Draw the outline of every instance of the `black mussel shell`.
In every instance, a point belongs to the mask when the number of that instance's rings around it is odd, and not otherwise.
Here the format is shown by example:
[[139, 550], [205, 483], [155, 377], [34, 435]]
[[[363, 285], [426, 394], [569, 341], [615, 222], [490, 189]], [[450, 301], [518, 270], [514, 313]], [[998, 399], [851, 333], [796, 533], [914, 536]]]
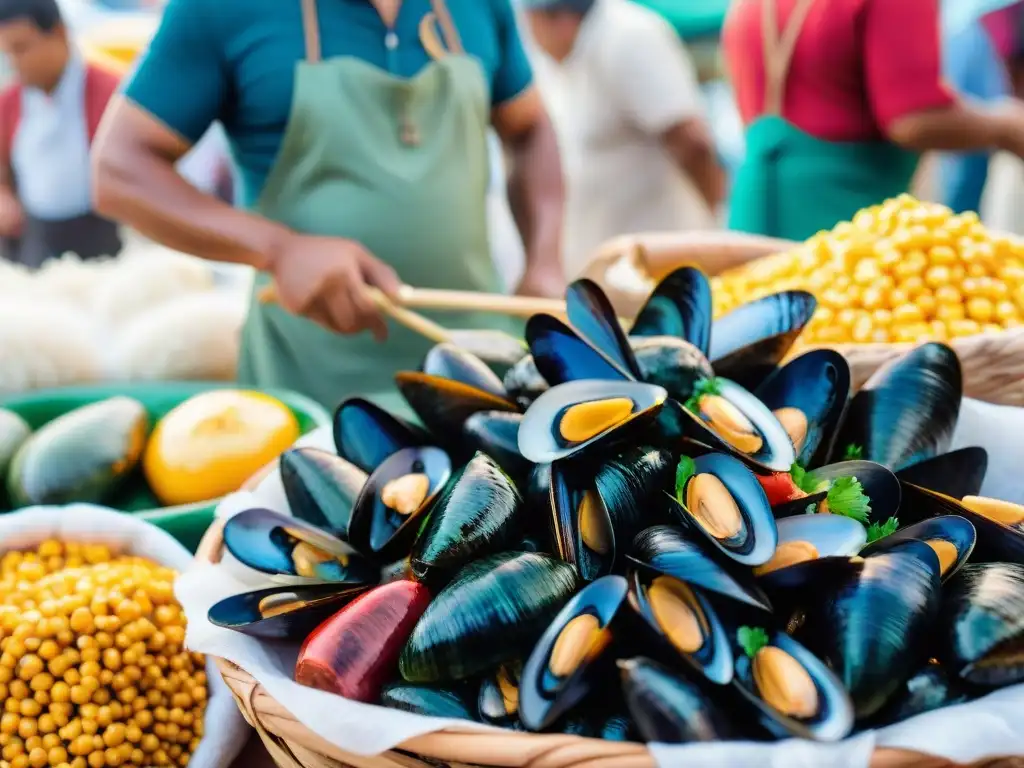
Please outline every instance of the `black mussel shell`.
[[666, 651], [665, 656], [674, 660], [680, 657], [690, 667], [715, 684], [724, 685], [731, 681], [733, 674], [733, 653], [729, 637], [715, 609], [702, 591], [670, 576], [639, 569], [627, 573], [630, 606], [649, 630], [649, 635], [655, 640], [654, 649]]
[[549, 495], [543, 508], [549, 511], [550, 536], [559, 558], [573, 566], [582, 580], [588, 583], [611, 571], [616, 553], [614, 549], [615, 539], [608, 511], [594, 488], [576, 484], [561, 462], [550, 465], [539, 465], [533, 479], [533, 483], [544, 483]]
[[966, 447], [935, 456], [929, 459], [905, 467], [896, 473], [896, 477], [902, 482], [911, 484], [958, 499], [979, 494], [983, 484], [988, 465], [988, 455], [986, 450], [980, 447]]
[[531, 317], [526, 326], [526, 338], [530, 348], [535, 367], [548, 385], [553, 386], [567, 382], [587, 379], [600, 380], [630, 380], [631, 376], [609, 361], [589, 344], [578, 336], [575, 331], [553, 316], [539, 314]]
[[505, 399], [508, 395], [501, 381], [488, 365], [471, 353], [453, 343], [438, 343], [427, 353], [422, 366], [422, 372], [433, 377], [452, 380], [485, 392], [499, 398]]
[[380, 704], [390, 708], [427, 716], [475, 720], [470, 704], [460, 690], [452, 688], [442, 688], [398, 682], [385, 685], [381, 692]]
[[282, 454], [279, 461], [281, 479], [291, 512], [296, 517], [315, 526], [326, 529], [343, 538], [347, 536], [348, 527], [353, 506], [368, 478], [366, 472], [350, 462], [329, 452], [309, 447], [289, 449]]
[[949, 450], [959, 412], [962, 395], [962, 377], [960, 363], [954, 351], [946, 345], [930, 341], [878, 370], [853, 399], [833, 450], [833, 455], [843, 456], [859, 452], [857, 457], [881, 463], [895, 471], [945, 452]]
[[[648, 446], [638, 446], [626, 450], [601, 465], [594, 475], [594, 486], [610, 522], [611, 546], [614, 562], [618, 564], [628, 551], [634, 537], [645, 527], [651, 524], [670, 522], [671, 492], [673, 488], [677, 461], [669, 452]], [[575, 466], [575, 471], [582, 472], [582, 468]]]
[[828, 504], [829, 491], [836, 480], [843, 478], [854, 478], [860, 483], [861, 491], [870, 502], [866, 523], [883, 523], [899, 513], [902, 497], [902, 486], [892, 471], [877, 463], [860, 460], [850, 460], [827, 465], [809, 472], [804, 484], [808, 486], [815, 482], [820, 483], [823, 490], [811, 493], [806, 497], [772, 507], [776, 519], [805, 515], [812, 504], [815, 511], [828, 513], [832, 511]]
[[574, 569], [568, 564], [540, 554], [507, 552], [480, 559], [462, 569], [431, 603], [415, 628], [400, 657], [400, 672], [407, 681], [430, 683], [471, 677], [512, 659], [523, 657], [576, 589], [577, 581]]
[[519, 539], [522, 527], [520, 517], [522, 500], [513, 482], [489, 456], [478, 452], [470, 462], [458, 471], [446, 486], [434, 505], [411, 553], [412, 571], [418, 579], [433, 578], [439, 574], [451, 574], [469, 562], [485, 555], [506, 550]]
[[[400, 558], [407, 554], [422, 524], [421, 517], [448, 481], [451, 473], [451, 463], [447, 453], [434, 447], [403, 449], [389, 457], [370, 476], [354, 506], [349, 527], [348, 541], [362, 553], [386, 562]], [[411, 480], [421, 480], [424, 475], [427, 482], [425, 495], [420, 498], [422, 487], [411, 487], [415, 494], [407, 501], [416, 505], [401, 511], [388, 507], [383, 499], [391, 489], [402, 491], [407, 490], [393, 484]]]
[[629, 742], [636, 741], [639, 735], [635, 725], [629, 716], [622, 714], [615, 714], [606, 718], [602, 724], [600, 729], [599, 738], [608, 741]]
[[942, 515], [899, 529], [894, 533], [876, 541], [866, 547], [861, 554], [867, 556], [890, 550], [902, 541], [915, 540], [924, 542], [932, 548], [939, 560], [941, 580], [945, 581], [956, 573], [967, 561], [974, 549], [977, 537], [975, 528], [966, 518], [953, 515]]
[[638, 731], [645, 741], [672, 744], [726, 740], [734, 738], [735, 730], [726, 712], [718, 707], [703, 687], [645, 657], [619, 661], [619, 665], [625, 701]]
[[333, 422], [334, 439], [339, 455], [365, 472], [371, 473], [386, 459], [400, 449], [425, 445], [429, 444], [429, 437], [423, 429], [391, 414], [373, 403], [361, 398], [352, 398], [343, 402], [335, 412]]
[[944, 639], [941, 657], [960, 678], [976, 685], [987, 687], [999, 687], [1024, 682], [1024, 566], [1016, 563], [968, 564], [947, 583], [939, 625], [943, 628]]
[[[503, 385], [509, 397], [513, 398], [521, 407], [525, 408], [542, 393], [551, 387], [538, 370], [532, 355], [527, 355], [506, 371], [503, 380]], [[526, 328], [529, 329], [529, 322]]]
[[828, 349], [818, 349], [797, 357], [771, 375], [753, 392], [783, 425], [793, 441], [798, 463], [805, 467], [816, 467], [825, 462], [849, 401], [851, 385], [851, 374], [849, 364], [841, 353]]
[[264, 509], [251, 509], [238, 513], [226, 522], [223, 533], [225, 547], [233, 557], [247, 567], [269, 575], [290, 577], [342, 584], [376, 584], [380, 579], [379, 568], [342, 541], [299, 520]]
[[775, 584], [785, 584], [786, 571], [804, 564], [830, 558], [846, 560], [860, 552], [867, 542], [867, 531], [861, 523], [844, 516], [816, 513], [785, 518], [777, 521], [778, 541], [776, 551], [768, 562], [754, 569], [760, 581], [770, 588]]
[[710, 357], [717, 375], [732, 379], [749, 388], [757, 387], [777, 366], [784, 358], [818, 307], [813, 295], [803, 291], [787, 291], [768, 296], [742, 305], [714, 322], [711, 332]]
[[624, 374], [635, 380], [640, 378], [640, 371], [625, 333], [620, 325], [610, 302], [601, 288], [591, 280], [584, 278], [575, 281], [568, 288], [566, 294], [566, 311], [569, 321], [581, 337]]
[[673, 336], [688, 342], [698, 349], [703, 357], [708, 355], [710, 345], [713, 311], [710, 281], [703, 272], [693, 266], [685, 266], [675, 270], [661, 280], [639, 312], [630, 331], [630, 336]]
[[493, 411], [476, 413], [469, 417], [463, 426], [463, 434], [466, 444], [470, 449], [488, 454], [511, 476], [519, 483], [528, 477], [533, 465], [520, 454], [518, 444], [518, 434], [523, 414]]
[[533, 649], [524, 666], [519, 687], [520, 720], [529, 730], [540, 731], [549, 727], [579, 703], [593, 690], [597, 677], [594, 673], [594, 665], [604, 656], [613, 638], [612, 624], [627, 597], [627, 580], [620, 576], [605, 576], [587, 586], [569, 601], [550, 624]]
[[508, 399], [460, 382], [416, 372], [401, 371], [394, 376], [399, 391], [416, 414], [435, 437], [444, 444], [459, 445], [463, 424], [473, 413], [493, 411], [519, 412], [518, 406]]
[[385, 565], [381, 569], [381, 584], [387, 584], [395, 581], [410, 580], [415, 580], [412, 570], [411, 562], [409, 556]]
[[921, 714], [968, 701], [970, 697], [960, 682], [941, 664], [928, 664], [905, 682], [893, 697], [890, 703], [879, 713], [873, 722], [883, 726], [897, 723]]
[[278, 586], [232, 596], [217, 603], [209, 609], [208, 618], [211, 624], [264, 639], [304, 640], [322, 622], [361, 595], [372, 589], [374, 585], [320, 584], [307, 586]]
[[[796, 737], [826, 742], [840, 741], [852, 731], [854, 721], [853, 706], [839, 679], [811, 652], [784, 632], [774, 631], [769, 635], [767, 644], [750, 657], [745, 654], [737, 656], [733, 686], [756, 713], [757, 722], [769, 733], [778, 738]], [[804, 679], [793, 679], [796, 674]], [[806, 676], [799, 674], [800, 667]]]
[[976, 497], [968, 497], [961, 501], [904, 482], [902, 489], [904, 499], [900, 512], [900, 522], [907, 524], [942, 515], [960, 516], [969, 520], [976, 530], [976, 543], [971, 562], [1001, 561], [1024, 562], [1024, 507], [1010, 503]]
[[840, 582], [818, 614], [810, 618], [809, 637], [813, 637], [813, 649], [835, 672], [850, 695], [857, 720], [870, 717], [880, 710], [925, 658], [927, 642], [934, 626], [940, 600], [939, 563], [933, 551], [922, 542], [906, 541], [894, 550], [864, 559], [861, 567]]
[[548, 463], [581, 455], [592, 450], [609, 450], [631, 438], [654, 418], [667, 399], [667, 392], [662, 388], [640, 382], [585, 380], [558, 385], [541, 395], [527, 410], [519, 429], [519, 451], [526, 459], [537, 464]]
[[509, 727], [519, 722], [520, 683], [523, 665], [520, 660], [500, 665], [492, 674], [484, 676], [480, 686], [477, 705], [479, 720], [498, 726]]
[[714, 375], [710, 364], [702, 352], [688, 342], [677, 338], [652, 336], [630, 340], [644, 381], [664, 387], [673, 399], [683, 402], [692, 396], [699, 382], [709, 379]]
[[679, 579], [703, 590], [770, 612], [771, 608], [769, 601], [750, 575], [742, 570], [730, 567], [729, 560], [717, 556], [679, 528], [670, 526], [653, 526], [639, 533], [634, 539], [629, 561], [641, 567]]
[[[741, 461], [724, 454], [709, 454], [693, 460], [684, 457], [680, 462], [674, 510], [677, 519], [689, 530], [702, 537], [730, 558], [743, 565], [757, 566], [767, 562], [775, 552], [778, 536], [775, 520], [765, 492], [754, 474]], [[683, 465], [688, 465], [689, 472], [683, 474]]]

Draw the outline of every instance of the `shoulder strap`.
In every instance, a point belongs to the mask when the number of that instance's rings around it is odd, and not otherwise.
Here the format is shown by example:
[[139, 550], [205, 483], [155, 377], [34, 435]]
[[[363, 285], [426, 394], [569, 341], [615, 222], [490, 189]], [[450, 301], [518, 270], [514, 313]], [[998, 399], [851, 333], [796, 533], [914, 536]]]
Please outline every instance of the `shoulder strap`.
[[21, 117], [22, 90], [19, 84], [14, 84], [0, 93], [0, 183], [14, 187], [12, 157], [14, 140]]
[[460, 55], [464, 53], [462, 42], [453, 19], [447, 6], [446, 0], [431, 0], [433, 12], [437, 19], [445, 39], [446, 46], [449, 53]]
[[782, 111], [785, 85], [793, 53], [801, 31], [815, 0], [795, 0], [795, 5], [780, 37], [778, 26], [777, 0], [761, 0], [763, 48], [765, 77], [764, 113], [779, 115]]
[[91, 144], [95, 136], [103, 115], [119, 84], [119, 78], [115, 74], [100, 66], [90, 63], [86, 67], [84, 96], [88, 137]]
[[321, 47], [318, 14], [316, 0], [301, 0], [305, 48], [305, 61], [312, 63], [318, 63], [321, 59]]

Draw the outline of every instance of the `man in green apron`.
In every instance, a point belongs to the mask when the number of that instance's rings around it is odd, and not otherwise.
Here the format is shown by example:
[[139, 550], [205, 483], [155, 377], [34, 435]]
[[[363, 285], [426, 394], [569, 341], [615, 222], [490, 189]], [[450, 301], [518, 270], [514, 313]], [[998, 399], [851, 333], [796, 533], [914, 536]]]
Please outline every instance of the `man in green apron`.
[[[488, 175], [487, 129], [493, 125], [515, 157], [509, 192], [528, 253], [520, 293], [557, 296], [565, 289], [559, 251], [563, 194], [557, 145], [531, 78], [508, 0], [170, 0], [160, 28], [120, 102], [109, 111], [95, 159], [98, 207], [167, 246], [210, 259], [249, 264], [260, 270], [255, 291], [274, 279], [280, 304], [252, 303], [243, 334], [239, 378], [246, 385], [295, 389], [330, 407], [357, 393], [395, 408], [393, 372], [418, 367], [430, 344], [402, 328], [387, 327], [365, 292], [368, 285], [393, 295], [401, 282], [415, 286], [494, 292], [500, 281], [489, 252], [486, 210]], [[225, 126], [244, 186], [241, 211], [191, 189], [174, 171], [174, 163], [218, 118]], [[508, 327], [507, 321], [489, 315], [450, 313], [434, 318], [453, 328]]]

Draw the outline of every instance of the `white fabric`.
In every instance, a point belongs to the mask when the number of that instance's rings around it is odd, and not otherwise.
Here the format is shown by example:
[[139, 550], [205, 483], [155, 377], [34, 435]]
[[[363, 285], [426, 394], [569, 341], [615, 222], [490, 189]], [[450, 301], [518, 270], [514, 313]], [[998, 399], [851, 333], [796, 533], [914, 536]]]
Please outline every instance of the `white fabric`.
[[89, 140], [85, 109], [85, 64], [76, 52], [71, 58], [56, 89], [50, 94], [36, 88], [24, 86], [21, 96], [21, 116], [12, 147], [12, 165], [17, 181], [19, 197], [26, 212], [33, 217], [46, 220], [69, 219], [91, 211]]
[[714, 219], [694, 186], [662, 146], [661, 135], [672, 126], [705, 113], [693, 63], [669, 24], [654, 12], [627, 0], [598, 0], [584, 20], [573, 52], [560, 64], [528, 40], [538, 84], [558, 134], [567, 188], [566, 227], [563, 252], [568, 277], [575, 278], [602, 242], [619, 235], [647, 231], [675, 231], [713, 228]]
[[989, 164], [989, 174], [984, 190], [980, 207], [981, 216], [985, 224], [992, 229], [1018, 235], [1024, 235], [1024, 161], [1009, 153], [1001, 152], [994, 154]]

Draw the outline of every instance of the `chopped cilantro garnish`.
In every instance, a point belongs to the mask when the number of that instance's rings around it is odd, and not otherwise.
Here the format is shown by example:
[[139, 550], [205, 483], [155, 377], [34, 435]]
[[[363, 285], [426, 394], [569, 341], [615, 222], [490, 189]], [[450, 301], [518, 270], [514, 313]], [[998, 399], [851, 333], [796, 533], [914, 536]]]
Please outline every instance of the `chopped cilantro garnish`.
[[869, 526], [867, 532], [867, 542], [871, 543], [891, 535], [897, 531], [899, 527], [899, 520], [895, 517], [891, 517], [884, 523], [874, 523]]
[[864, 492], [862, 484], [856, 477], [841, 477], [834, 481], [828, 491], [826, 500], [829, 512], [849, 517], [865, 525], [867, 524], [869, 515], [871, 511], [870, 500]]
[[695, 474], [695, 463], [693, 459], [686, 456], [681, 457], [677, 466], [675, 490], [677, 500], [682, 504], [685, 497], [685, 488], [687, 481]]
[[701, 398], [707, 395], [721, 395], [721, 386], [718, 380], [712, 377], [698, 381], [692, 394], [684, 404], [684, 408], [692, 413], [699, 415], [700, 405]]
[[858, 460], [863, 458], [864, 449], [863, 446], [850, 443], [846, 448], [844, 454], [844, 460]]
[[741, 626], [737, 633], [737, 638], [739, 643], [748, 657], [752, 658], [764, 647], [768, 645], [769, 639], [767, 632], [763, 628], [757, 627]]

